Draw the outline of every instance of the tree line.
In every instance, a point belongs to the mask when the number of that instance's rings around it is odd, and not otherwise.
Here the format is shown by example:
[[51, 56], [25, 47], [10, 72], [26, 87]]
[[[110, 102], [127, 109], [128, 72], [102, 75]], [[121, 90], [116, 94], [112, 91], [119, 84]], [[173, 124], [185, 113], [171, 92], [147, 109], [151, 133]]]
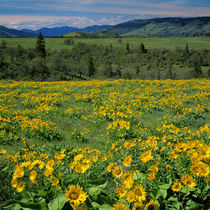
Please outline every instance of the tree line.
[[171, 50], [161, 49], [148, 49], [143, 43], [139, 43], [139, 46], [135, 47], [130, 47], [129, 43], [125, 43], [125, 45], [121, 47], [113, 47], [111, 43], [109, 46], [104, 46], [96, 44], [92, 45], [80, 42], [75, 44], [73, 39], [65, 39], [63, 45], [72, 45], [72, 49], [55, 50], [51, 49], [47, 50], [45, 47], [45, 40], [41, 33], [40, 33], [37, 39], [36, 46], [35, 48], [23, 48], [22, 46], [14, 47], [8, 47], [6, 42], [4, 40], [0, 45], [0, 79], [28, 80], [41, 81], [49, 81], [86, 79], [97, 78], [97, 79], [112, 78], [141, 79], [185, 79], [205, 77], [210, 77], [210, 50], [198, 50], [190, 49], [187, 43], [182, 49]]

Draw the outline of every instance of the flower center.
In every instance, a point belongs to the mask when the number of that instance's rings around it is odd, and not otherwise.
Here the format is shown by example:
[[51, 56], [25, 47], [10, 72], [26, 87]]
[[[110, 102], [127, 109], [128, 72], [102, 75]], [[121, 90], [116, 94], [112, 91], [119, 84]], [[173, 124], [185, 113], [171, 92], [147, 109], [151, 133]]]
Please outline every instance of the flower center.
[[118, 170], [117, 168], [116, 173], [118, 176], [121, 172], [121, 170], [119, 169]]
[[142, 191], [138, 189], [135, 191], [136, 196], [137, 195], [138, 196], [142, 196]]
[[77, 200], [79, 196], [77, 193], [72, 193], [70, 196], [72, 200]]

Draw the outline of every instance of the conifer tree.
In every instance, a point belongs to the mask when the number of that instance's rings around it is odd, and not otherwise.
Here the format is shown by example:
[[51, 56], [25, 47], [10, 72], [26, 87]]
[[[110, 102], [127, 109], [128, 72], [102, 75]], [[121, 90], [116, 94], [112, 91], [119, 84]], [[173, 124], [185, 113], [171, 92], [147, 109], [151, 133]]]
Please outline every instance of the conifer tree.
[[188, 55], [189, 51], [189, 47], [187, 42], [186, 44], [185, 51]]
[[143, 43], [144, 42], [141, 42], [140, 47], [140, 53], [142, 54], [147, 52], [147, 51]]
[[7, 48], [7, 44], [3, 39], [0, 45], [0, 49], [6, 49]]
[[94, 75], [96, 70], [94, 65], [92, 57], [89, 57], [88, 66], [88, 76], [90, 77]]
[[195, 60], [194, 59], [193, 66], [193, 70], [195, 79], [196, 78], [198, 78], [202, 76], [202, 72], [200, 62]]
[[130, 53], [130, 48], [129, 43], [126, 43], [126, 52], [129, 53]]
[[36, 51], [39, 57], [40, 56], [41, 58], [45, 58], [46, 56], [45, 41], [43, 36], [41, 32], [40, 31], [38, 38], [37, 37], [36, 47]]

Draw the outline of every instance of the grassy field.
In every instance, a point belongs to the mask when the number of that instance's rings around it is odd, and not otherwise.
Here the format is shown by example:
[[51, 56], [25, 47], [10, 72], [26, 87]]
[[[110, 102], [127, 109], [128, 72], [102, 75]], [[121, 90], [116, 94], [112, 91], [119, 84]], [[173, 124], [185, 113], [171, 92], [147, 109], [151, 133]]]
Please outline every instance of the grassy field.
[[[5, 184], [0, 186], [0, 208], [2, 208], [1, 203], [12, 209], [26, 208], [31, 209], [71, 209], [70, 205], [76, 209], [82, 207], [90, 209], [133, 209], [141, 208], [148, 209], [207, 209], [208, 204], [207, 193], [209, 186], [209, 120], [209, 93], [210, 87], [209, 80], [201, 79], [197, 80], [158, 81], [124, 80], [103, 81], [39, 82], [28, 82], [0, 81], [0, 181]], [[4, 203], [12, 198], [14, 201]]]
[[[142, 41], [146, 47], [147, 49], [154, 48], [160, 49], [164, 48], [167, 49], [174, 50], [177, 48], [185, 48], [186, 43], [188, 43], [190, 49], [210, 49], [210, 38], [208, 37], [169, 37], [159, 38], [153, 37], [155, 38], [122, 38], [122, 43], [118, 43], [119, 38], [110, 38], [96, 39], [92, 38], [87, 39], [79, 38], [74, 39], [75, 43], [80, 42], [86, 43], [89, 44], [99, 44], [103, 45], [108, 46], [111, 44], [115, 47], [125, 46], [128, 41], [130, 45], [132, 47], [138, 47]], [[0, 43], [3, 39], [4, 40], [8, 43], [8, 46], [18, 46], [19, 44], [25, 48], [35, 48], [36, 38], [0, 38]], [[63, 43], [65, 39], [66, 38], [46, 38], [46, 46], [47, 48], [58, 49], [70, 49], [73, 47], [69, 46], [68, 46]]]

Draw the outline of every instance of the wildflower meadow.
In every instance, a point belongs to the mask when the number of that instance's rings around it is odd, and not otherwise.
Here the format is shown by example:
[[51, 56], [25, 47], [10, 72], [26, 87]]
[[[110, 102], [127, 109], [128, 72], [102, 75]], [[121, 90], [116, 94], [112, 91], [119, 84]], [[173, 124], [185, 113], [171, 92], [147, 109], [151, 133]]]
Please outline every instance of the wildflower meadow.
[[8, 81], [0, 81], [0, 209], [32, 209], [57, 210], [74, 209], [127, 210], [183, 209], [187, 210], [208, 209], [209, 203], [210, 176], [209, 115], [209, 102], [210, 84], [208, 79], [196, 79], [192, 80], [121, 80], [101, 81], [97, 80], [87, 81], [42, 82]]

